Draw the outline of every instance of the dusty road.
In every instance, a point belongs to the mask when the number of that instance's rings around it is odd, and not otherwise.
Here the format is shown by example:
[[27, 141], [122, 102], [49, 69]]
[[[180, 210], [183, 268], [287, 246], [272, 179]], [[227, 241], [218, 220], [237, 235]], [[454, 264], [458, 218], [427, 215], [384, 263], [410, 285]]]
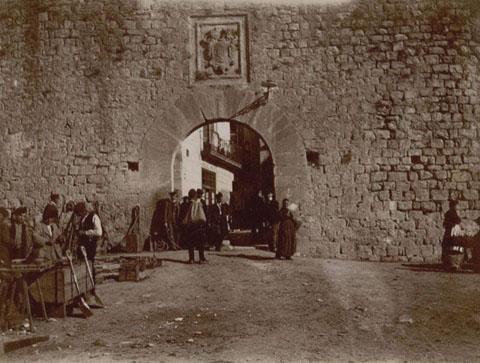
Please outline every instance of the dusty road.
[[205, 265], [185, 265], [187, 251], [167, 252], [160, 255], [164, 259], [163, 266], [156, 268], [150, 278], [140, 282], [107, 282], [98, 286], [98, 293], [108, 305], [106, 309], [95, 310], [95, 316], [88, 319], [74, 317], [47, 323], [36, 321], [38, 332], [50, 334], [50, 341], [9, 353], [7, 361], [18, 362], [294, 362], [362, 362], [366, 361], [425, 362], [468, 362], [480, 360], [480, 275], [471, 273], [450, 274], [428, 267], [417, 268], [398, 264], [352, 262], [298, 257], [292, 261], [276, 261], [270, 253], [252, 249], [206, 253], [209, 263]]

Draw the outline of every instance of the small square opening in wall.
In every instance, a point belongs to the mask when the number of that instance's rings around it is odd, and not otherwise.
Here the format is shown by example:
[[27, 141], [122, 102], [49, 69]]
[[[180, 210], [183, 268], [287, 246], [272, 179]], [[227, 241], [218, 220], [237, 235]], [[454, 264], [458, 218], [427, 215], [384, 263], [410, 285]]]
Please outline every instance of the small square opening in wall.
[[415, 156], [411, 156], [411, 162], [414, 164], [420, 164], [421, 162], [421, 157], [417, 155], [413, 155]]
[[137, 162], [129, 162], [127, 161], [128, 166], [128, 170], [133, 171], [138, 171], [139, 169], [139, 163]]
[[307, 150], [306, 152], [307, 164], [312, 167], [319, 167], [319, 153], [315, 151]]

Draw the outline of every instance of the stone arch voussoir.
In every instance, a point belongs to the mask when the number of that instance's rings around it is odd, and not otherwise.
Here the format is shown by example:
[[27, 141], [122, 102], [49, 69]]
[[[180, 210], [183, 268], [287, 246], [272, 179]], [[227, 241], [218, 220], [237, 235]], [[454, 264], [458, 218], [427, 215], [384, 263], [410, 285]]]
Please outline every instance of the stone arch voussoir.
[[[260, 96], [254, 92], [231, 87], [215, 88], [195, 88], [177, 100], [165, 111], [160, 119], [155, 119], [146, 133], [140, 150], [140, 173], [141, 203], [150, 210], [155, 205], [155, 201], [166, 196], [171, 189], [180, 187], [175, 185], [174, 164], [176, 155], [182, 142], [190, 133], [208, 120], [230, 119], [235, 113]], [[300, 203], [304, 200], [306, 192], [305, 184], [310, 180], [307, 167], [303, 142], [294, 125], [271, 99], [267, 104], [234, 119], [249, 126], [263, 138], [271, 150], [274, 165], [275, 183], [275, 188], [279, 198], [287, 197]]]

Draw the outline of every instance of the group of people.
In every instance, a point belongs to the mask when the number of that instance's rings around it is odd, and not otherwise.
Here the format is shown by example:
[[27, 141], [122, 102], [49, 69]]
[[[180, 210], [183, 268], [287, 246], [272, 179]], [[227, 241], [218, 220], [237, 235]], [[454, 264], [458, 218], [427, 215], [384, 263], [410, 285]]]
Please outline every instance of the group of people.
[[189, 252], [189, 263], [194, 263], [194, 249], [197, 248], [199, 252], [199, 263], [205, 263], [204, 249], [209, 248], [214, 248], [218, 252], [221, 248], [223, 240], [230, 230], [229, 223], [230, 213], [228, 204], [223, 202], [223, 194], [218, 192], [215, 196], [215, 202], [208, 207], [204, 197], [204, 193], [202, 189], [191, 189], [183, 199], [182, 203], [178, 203], [178, 192], [174, 191], [170, 192], [170, 199], [157, 201], [157, 205], [152, 217], [150, 229], [150, 237], [153, 241], [153, 245], [157, 246], [163, 242], [167, 243], [169, 249], [176, 250], [183, 248], [187, 248]]
[[[221, 248], [223, 240], [230, 230], [230, 209], [228, 204], [223, 202], [223, 193], [216, 193], [215, 202], [208, 206], [203, 196], [203, 189], [191, 189], [187, 196], [183, 197], [182, 203], [178, 203], [178, 195], [177, 191], [170, 192], [170, 199], [157, 201], [157, 207], [152, 216], [150, 231], [150, 237], [155, 247], [166, 242], [170, 250], [177, 250], [183, 248], [187, 248], [189, 252], [189, 263], [194, 263], [194, 248], [199, 249], [199, 263], [206, 263], [204, 249], [214, 248], [218, 252]], [[291, 259], [296, 251], [296, 231], [299, 226], [293, 215], [294, 205], [289, 203], [288, 199], [283, 199], [281, 209], [272, 192], [267, 194], [267, 199], [263, 198], [261, 190], [251, 201], [249, 211], [252, 218], [251, 232], [255, 242], [263, 241], [268, 243], [270, 251], [275, 252], [276, 259]]]
[[48, 260], [53, 261], [61, 259], [65, 255], [66, 249], [73, 249], [82, 260], [81, 245], [86, 249], [87, 259], [91, 262], [93, 275], [95, 280], [94, 262], [98, 242], [103, 233], [102, 225], [98, 213], [83, 202], [75, 203], [70, 201], [60, 206], [60, 195], [51, 193], [49, 202], [44, 208], [40, 218], [28, 218], [27, 213], [27, 208], [23, 206], [10, 211], [0, 206], [0, 267], [10, 267], [13, 259], [24, 259], [26, 264], [31, 264]]
[[[103, 228], [98, 212], [83, 202], [75, 203], [71, 201], [61, 204], [60, 195], [51, 193], [49, 202], [44, 208], [40, 218], [27, 218], [27, 207], [19, 207], [11, 211], [0, 207], [0, 266], [9, 267], [13, 259], [25, 259], [27, 264], [40, 261], [61, 259], [67, 249], [77, 252], [77, 258], [83, 258], [81, 247], [85, 248], [88, 260], [92, 263], [93, 275], [95, 276], [94, 262], [98, 243], [103, 234]], [[177, 191], [171, 191], [169, 199], [159, 201], [151, 221], [150, 236], [154, 245], [165, 240], [170, 249], [188, 248], [190, 264], [194, 262], [194, 249], [199, 249], [199, 263], [206, 263], [204, 251], [211, 248], [220, 251], [225, 236], [230, 232], [230, 209], [228, 203], [223, 202], [223, 193], [216, 193], [214, 203], [208, 206], [204, 198], [204, 192], [200, 189], [191, 189], [179, 204]], [[294, 218], [288, 199], [284, 199], [280, 208], [272, 193], [268, 193], [266, 201], [260, 191], [256, 204], [251, 212], [253, 217], [252, 232], [255, 241], [261, 236], [267, 240], [270, 250], [276, 253], [276, 259], [291, 259], [296, 250], [296, 231], [299, 225]]]

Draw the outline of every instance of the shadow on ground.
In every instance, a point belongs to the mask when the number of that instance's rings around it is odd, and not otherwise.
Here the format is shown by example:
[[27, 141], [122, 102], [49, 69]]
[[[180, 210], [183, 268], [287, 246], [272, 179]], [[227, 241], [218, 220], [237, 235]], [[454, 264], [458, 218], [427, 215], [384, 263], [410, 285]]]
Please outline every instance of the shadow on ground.
[[420, 272], [432, 272], [455, 273], [460, 273], [469, 274], [474, 272], [472, 268], [474, 268], [469, 264], [465, 264], [460, 270], [453, 272], [447, 271], [442, 263], [430, 264], [426, 263], [424, 264], [418, 263], [420, 264], [403, 264], [397, 269], [403, 269]]
[[275, 256], [267, 257], [268, 256], [251, 255], [247, 255], [242, 253], [240, 254], [215, 254], [215, 255], [220, 257], [237, 258], [242, 258], [251, 260], [262, 261], [268, 261], [275, 260]]
[[165, 258], [161, 258], [162, 261], [169, 262], [184, 264], [189, 264], [188, 260], [188, 256], [186, 256], [185, 259], [181, 259]]

